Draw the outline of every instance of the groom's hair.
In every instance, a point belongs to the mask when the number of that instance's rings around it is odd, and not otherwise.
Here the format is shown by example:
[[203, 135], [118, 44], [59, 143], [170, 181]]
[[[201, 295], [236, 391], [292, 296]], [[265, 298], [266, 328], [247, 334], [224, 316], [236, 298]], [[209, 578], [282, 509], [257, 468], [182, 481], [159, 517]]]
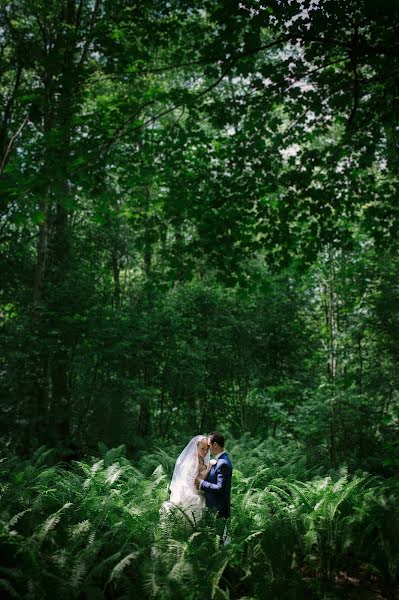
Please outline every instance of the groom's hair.
[[210, 432], [209, 435], [211, 443], [211, 444], [215, 442], [222, 448], [224, 448], [225, 439], [223, 434], [219, 432]]

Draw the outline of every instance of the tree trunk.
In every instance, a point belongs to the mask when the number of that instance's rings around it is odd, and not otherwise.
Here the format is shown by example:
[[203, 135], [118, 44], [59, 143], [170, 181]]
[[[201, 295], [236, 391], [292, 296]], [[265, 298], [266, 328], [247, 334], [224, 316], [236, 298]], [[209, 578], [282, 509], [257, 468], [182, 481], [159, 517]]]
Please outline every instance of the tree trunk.
[[145, 207], [145, 220], [144, 243], [144, 270], [146, 277], [147, 281], [149, 281], [151, 277], [152, 263], [152, 236], [150, 220], [150, 205], [151, 195], [150, 186], [146, 184], [145, 189], [146, 200]]
[[334, 289], [334, 279], [335, 275], [334, 270], [334, 255], [332, 249], [328, 248], [328, 275], [326, 287], [326, 321], [328, 332], [328, 353], [329, 377], [331, 385], [330, 410], [330, 438], [329, 445], [332, 468], [336, 468], [337, 462], [336, 435], [337, 405], [336, 389], [337, 371], [337, 347], [338, 327], [336, 309], [336, 295]]
[[48, 416], [50, 396], [49, 387], [49, 349], [41, 347], [41, 341], [46, 335], [46, 310], [45, 306], [46, 300], [43, 296], [49, 255], [50, 220], [51, 216], [49, 208], [51, 194], [53, 167], [53, 148], [51, 142], [51, 135], [54, 125], [54, 113], [55, 105], [54, 100], [53, 77], [50, 72], [46, 72], [42, 79], [44, 100], [43, 120], [44, 138], [44, 161], [42, 173], [44, 184], [39, 202], [39, 210], [42, 216], [42, 220], [39, 224], [35, 271], [33, 285], [32, 308], [32, 320], [35, 325], [35, 335], [38, 348], [34, 351], [32, 359], [34, 366], [35, 376], [31, 376], [27, 399], [28, 406], [27, 410], [34, 415], [31, 427], [31, 436], [33, 444], [35, 439], [42, 443], [47, 443], [49, 439], [49, 431]]
[[71, 267], [69, 219], [69, 198], [71, 193], [69, 176], [71, 149], [72, 121], [77, 104], [76, 96], [80, 81], [74, 62], [76, 38], [72, 32], [76, 26], [76, 9], [75, 0], [67, 0], [64, 9], [63, 19], [66, 27], [65, 32], [60, 28], [58, 49], [55, 58], [59, 64], [61, 78], [58, 98], [53, 99], [56, 106], [56, 116], [53, 132], [56, 141], [53, 145], [54, 190], [56, 202], [54, 229], [52, 248], [52, 268], [51, 275], [52, 293], [56, 288], [55, 302], [61, 302], [60, 312], [57, 307], [57, 320], [54, 324], [58, 337], [55, 350], [52, 357], [51, 379], [52, 385], [52, 414], [56, 422], [54, 437], [66, 445], [70, 445], [71, 436], [70, 425], [71, 413], [70, 372], [69, 341], [64, 322], [59, 322], [58, 318], [68, 309], [69, 298], [66, 284]]
[[114, 300], [115, 308], [119, 310], [120, 304], [121, 293], [120, 274], [120, 269], [118, 257], [118, 250], [116, 244], [112, 244], [111, 251], [111, 261], [113, 277], [114, 285]]

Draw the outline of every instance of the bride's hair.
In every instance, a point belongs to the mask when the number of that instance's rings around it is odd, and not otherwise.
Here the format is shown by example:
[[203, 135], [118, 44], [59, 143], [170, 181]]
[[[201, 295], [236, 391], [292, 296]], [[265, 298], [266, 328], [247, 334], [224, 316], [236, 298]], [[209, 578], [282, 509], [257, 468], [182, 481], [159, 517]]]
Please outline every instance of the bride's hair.
[[[205, 436], [204, 436], [200, 438], [197, 443], [197, 448], [199, 448], [199, 445], [204, 442], [205, 442], [208, 448], [208, 438]], [[204, 462], [204, 458], [200, 455], [198, 453], [198, 457], [199, 463], [203, 464]], [[208, 449], [208, 453], [209, 455], [209, 447]], [[209, 460], [209, 456], [208, 455], [208, 460]]]

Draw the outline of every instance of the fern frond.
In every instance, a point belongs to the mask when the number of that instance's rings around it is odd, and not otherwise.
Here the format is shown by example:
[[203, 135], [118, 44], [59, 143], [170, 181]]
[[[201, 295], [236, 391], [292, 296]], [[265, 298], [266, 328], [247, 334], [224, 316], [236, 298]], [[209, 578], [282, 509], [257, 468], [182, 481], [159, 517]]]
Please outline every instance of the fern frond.
[[31, 458], [31, 462], [35, 467], [39, 467], [44, 464], [47, 458], [52, 454], [54, 454], [54, 449], [52, 448], [48, 448], [45, 446], [40, 446], [33, 454]]
[[31, 509], [33, 508], [28, 508], [18, 513], [11, 518], [8, 523], [8, 528], [10, 528], [14, 526], [19, 520], [23, 515], [33, 510]]
[[21, 597], [10, 582], [6, 579], [0, 578], [0, 589], [1, 589], [8, 594], [13, 598], [15, 598], [20, 599]]
[[104, 570], [105, 570], [120, 557], [121, 552], [119, 551], [117, 552], [112, 554], [101, 561], [92, 568], [90, 572], [90, 578], [92, 579], [101, 575]]
[[62, 510], [63, 511], [73, 506], [71, 502], [67, 502], [57, 511], [53, 514], [49, 516], [46, 520], [40, 527], [38, 531], [36, 531], [34, 535], [39, 542], [42, 542], [49, 532], [60, 522]]
[[220, 580], [228, 563], [229, 559], [225, 558], [222, 562], [222, 564], [218, 568], [214, 570], [211, 576], [211, 598], [214, 598], [215, 595], [217, 590], [222, 591], [219, 587]]
[[155, 599], [157, 595], [161, 588], [157, 581], [156, 574], [153, 572], [147, 574], [144, 578], [143, 585], [144, 590], [149, 597], [153, 599]]
[[106, 453], [104, 457], [105, 462], [108, 464], [116, 462], [117, 460], [125, 457], [126, 453], [126, 444], [122, 444], [117, 447], [109, 449]]
[[91, 524], [89, 520], [85, 520], [78, 523], [71, 528], [71, 537], [75, 539], [89, 531], [91, 527]]
[[176, 562], [169, 573], [168, 578], [176, 582], [181, 583], [188, 582], [192, 581], [193, 577], [193, 568], [189, 561], [182, 557]]
[[108, 583], [117, 580], [121, 575], [124, 569], [133, 561], [139, 556], [140, 552], [135, 550], [134, 552], [130, 553], [118, 562], [112, 570], [110, 575], [108, 579]]
[[88, 565], [87, 558], [83, 553], [77, 557], [74, 563], [71, 574], [70, 579], [70, 584], [72, 588], [76, 590], [80, 587], [83, 580], [88, 571]]
[[93, 475], [103, 468], [104, 464], [104, 459], [100, 459], [100, 460], [95, 462], [92, 466], [90, 470], [91, 474]]
[[107, 468], [105, 474], [106, 478], [105, 480], [107, 484], [111, 486], [112, 485], [118, 480], [121, 475], [123, 471], [118, 463], [114, 463]]

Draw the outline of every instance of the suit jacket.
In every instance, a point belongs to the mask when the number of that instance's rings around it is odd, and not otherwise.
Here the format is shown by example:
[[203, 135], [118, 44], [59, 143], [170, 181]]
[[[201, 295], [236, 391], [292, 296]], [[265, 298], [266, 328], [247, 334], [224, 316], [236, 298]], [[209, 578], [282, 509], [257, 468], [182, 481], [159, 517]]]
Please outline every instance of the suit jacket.
[[226, 451], [218, 459], [216, 464], [212, 467], [207, 476], [207, 479], [202, 481], [201, 488], [205, 493], [206, 506], [217, 510], [219, 517], [228, 518], [230, 515], [232, 468], [232, 463]]

